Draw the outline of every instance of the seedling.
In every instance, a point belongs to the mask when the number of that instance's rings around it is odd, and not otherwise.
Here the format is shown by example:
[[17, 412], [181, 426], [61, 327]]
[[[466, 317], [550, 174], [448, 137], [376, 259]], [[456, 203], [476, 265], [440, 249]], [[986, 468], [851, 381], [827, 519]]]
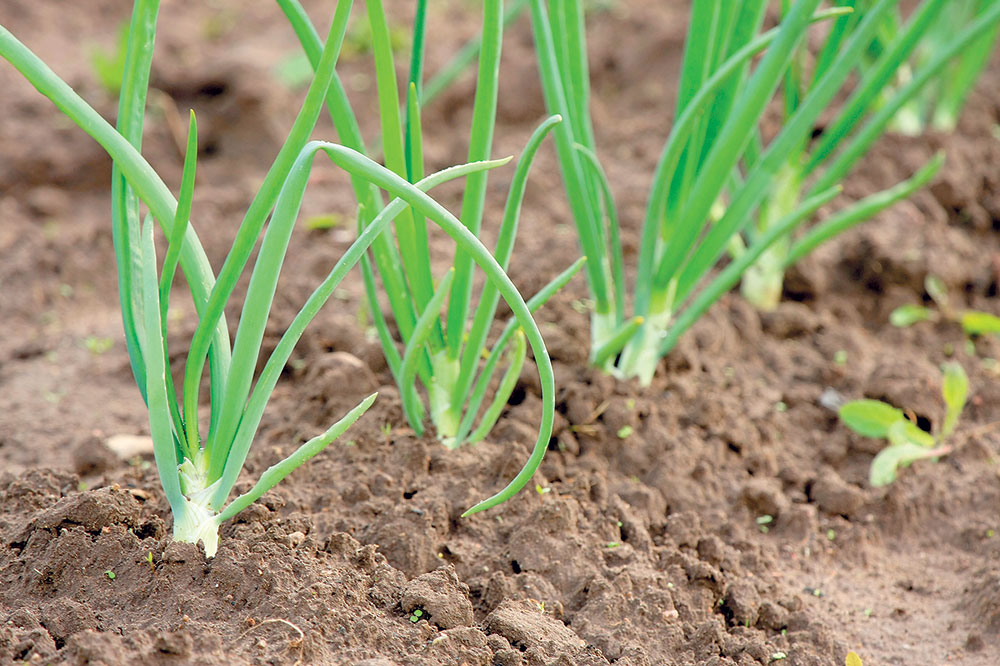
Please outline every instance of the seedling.
[[[529, 470], [535, 470], [547, 446], [554, 414], [551, 367], [539, 335], [521, 322], [510, 322], [490, 349], [486, 344], [500, 296], [510, 297], [491, 276], [480, 292], [478, 306], [472, 307], [473, 255], [462, 247], [456, 251], [451, 270], [436, 278], [431, 271], [425, 215], [411, 207], [397, 217], [393, 234], [381, 235], [361, 261], [369, 307], [389, 367], [397, 383], [408, 422], [417, 435], [423, 434], [427, 416], [441, 442], [450, 448], [483, 440], [495, 424], [515, 387], [530, 341], [542, 383], [543, 415]], [[428, 2], [417, 2], [404, 110], [400, 112], [395, 57], [382, 0], [366, 0], [381, 120], [381, 144], [387, 167], [403, 179], [420, 180], [424, 171], [421, 119], [425, 27]], [[501, 0], [483, 2], [483, 27], [478, 47], [479, 65], [468, 156], [473, 162], [490, 159], [498, 93], [498, 71], [505, 17]], [[514, 174], [493, 258], [505, 269], [512, 252], [528, 173], [538, 148], [560, 119], [553, 116], [542, 123], [529, 140]], [[335, 78], [327, 99], [332, 121], [344, 143], [362, 154], [367, 151], [354, 113], [343, 87]], [[473, 236], [480, 233], [488, 178], [481, 171], [467, 179], [461, 214], [462, 223]], [[278, 0], [311, 62], [315, 63], [322, 43], [297, 0]], [[353, 183], [360, 208], [358, 229], [366, 230], [385, 205], [375, 189], [356, 178]], [[561, 273], [527, 304], [532, 312], [546, 302], [583, 264], [579, 261]], [[382, 282], [398, 338], [394, 336], [378, 298], [377, 279]], [[508, 364], [491, 401], [482, 406], [503, 358]], [[527, 471], [499, 495], [509, 495], [530, 481]]]
[[409, 620], [413, 623], [419, 622], [423, 615], [423, 610], [419, 609], [415, 609], [410, 615]]
[[895, 481], [899, 468], [904, 468], [920, 460], [937, 458], [950, 452], [952, 448], [945, 443], [953, 433], [968, 396], [968, 379], [962, 366], [957, 363], [950, 362], [943, 365], [942, 395], [945, 403], [945, 413], [937, 432], [933, 434], [922, 430], [900, 409], [879, 400], [860, 400], [847, 403], [839, 409], [840, 420], [851, 429], [862, 436], [887, 439], [889, 444], [875, 456], [870, 467], [869, 480], [873, 487], [885, 486]]
[[[617, 214], [611, 190], [597, 156], [589, 104], [589, 80], [581, 0], [530, 2], [542, 84], [548, 109], [568, 120], [555, 130], [557, 150], [569, 202], [586, 262], [586, 272], [594, 303], [591, 318], [591, 362], [605, 371], [649, 383], [660, 359], [707, 308], [744, 277], [748, 291], [760, 291], [762, 302], [776, 298], [785, 269], [818, 245], [926, 185], [942, 165], [940, 155], [905, 182], [846, 207], [798, 237], [791, 235], [840, 192], [840, 181], [883, 131], [891, 113], [869, 114], [871, 99], [886, 83], [874, 75], [858, 83], [836, 122], [812, 149], [809, 140], [821, 114], [848, 84], [879, 27], [882, 17], [899, 0], [880, 0], [858, 19], [848, 6], [819, 11], [820, 0], [783, 2], [782, 21], [776, 28], [760, 33], [767, 0], [693, 3], [674, 122], [652, 178], [636, 269], [631, 315], [626, 314], [626, 285]], [[763, 145], [759, 128], [763, 114], [783, 81], [787, 112], [783, 128], [769, 144]], [[833, 20], [829, 35], [808, 81], [804, 76], [805, 39], [812, 22]], [[954, 51], [980, 35], [1000, 19], [999, 5], [991, 8], [955, 42]], [[936, 69], [930, 69], [899, 93], [901, 100], [914, 93]], [[886, 56], [878, 71], [896, 71], [896, 56]], [[734, 259], [718, 273], [712, 270], [727, 250]], [[933, 67], [942, 67], [952, 51], [935, 57]], [[839, 149], [832, 163], [821, 172], [817, 169]]]
[[770, 531], [770, 527], [774, 520], [773, 516], [765, 514], [765, 515], [758, 516], [755, 520], [759, 530], [761, 533], [766, 534]]
[[898, 307], [890, 315], [890, 323], [897, 327], [905, 328], [923, 321], [938, 321], [943, 320], [959, 324], [966, 335], [972, 336], [983, 335], [1000, 335], [1000, 317], [980, 311], [965, 309], [957, 309], [952, 306], [946, 287], [941, 279], [933, 275], [928, 275], [925, 280], [925, 289], [935, 305], [937, 309], [921, 305], [909, 304]]
[[[192, 113], [179, 197], [175, 200], [166, 185], [139, 153], [159, 4], [158, 0], [137, 0], [134, 5], [116, 130], [7, 30], [0, 26], [0, 56], [12, 63], [25, 77], [102, 146], [115, 161], [112, 176], [112, 225], [126, 342], [133, 373], [149, 411], [156, 466], [174, 518], [173, 537], [179, 541], [204, 544], [206, 555], [212, 557], [218, 548], [218, 528], [331, 443], [367, 410], [376, 396], [369, 396], [337, 423], [267, 470], [247, 492], [229, 502], [270, 396], [301, 335], [349, 271], [394, 218], [410, 208], [445, 229], [484, 271], [490, 283], [508, 302], [538, 361], [550, 411], [553, 403], [550, 364], [529, 309], [492, 256], [465, 227], [424, 192], [444, 182], [501, 165], [505, 160], [462, 165], [409, 182], [348, 147], [309, 139], [333, 79], [352, 3], [339, 1], [325, 46], [317, 51], [316, 73], [291, 131], [248, 210], [216, 280], [190, 220], [197, 150], [196, 122]], [[369, 223], [292, 320], [254, 383], [254, 373], [278, 279], [316, 153], [323, 153], [366, 188], [385, 190], [391, 200]], [[181, 267], [200, 319], [187, 354], [182, 393], [174, 387], [166, 341], [166, 316], [176, 267]], [[232, 345], [224, 310], [259, 240], [259, 248]], [[539, 453], [506, 491], [475, 507], [479, 510], [502, 502], [525, 483], [542, 458]], [[202, 375], [207, 362], [210, 376], [208, 430], [202, 431], [199, 415]], [[168, 242], [162, 267], [158, 270], [153, 221], [161, 227]], [[140, 202], [150, 209], [144, 223], [140, 217]]]
[[312, 231], [319, 231], [332, 229], [342, 225], [344, 221], [343, 216], [336, 214], [326, 214], [313, 216], [305, 220], [305, 227]]
[[115, 572], [109, 569], [104, 572], [104, 574], [108, 579], [112, 581], [116, 579], [117, 576], [116, 576]]
[[108, 94], [114, 96], [118, 95], [124, 74], [129, 34], [129, 23], [123, 23], [119, 28], [114, 48], [109, 50], [98, 46], [92, 47], [89, 53], [90, 63], [94, 74], [97, 80]]
[[84, 339], [83, 344], [88, 351], [95, 356], [99, 356], [110, 350], [113, 345], [113, 341], [111, 338], [94, 336], [89, 336]]

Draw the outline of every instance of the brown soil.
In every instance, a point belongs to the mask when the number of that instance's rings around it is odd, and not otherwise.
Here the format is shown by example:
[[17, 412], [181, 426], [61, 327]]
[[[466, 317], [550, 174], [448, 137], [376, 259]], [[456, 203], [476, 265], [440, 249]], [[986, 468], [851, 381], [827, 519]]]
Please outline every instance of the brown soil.
[[[618, 382], [586, 368], [587, 318], [574, 307], [586, 292], [579, 279], [539, 315], [557, 371], [559, 416], [551, 449], [534, 483], [502, 508], [461, 520], [461, 511], [505, 484], [527, 453], [538, 417], [538, 384], [529, 371], [488, 442], [456, 453], [409, 431], [377, 346], [358, 324], [361, 285], [356, 275], [311, 327], [275, 395], [248, 464], [248, 480], [377, 388], [379, 402], [345, 437], [224, 528], [218, 557], [207, 562], [197, 547], [169, 542], [169, 514], [149, 458], [120, 459], [105, 444], [111, 436], [149, 433], [144, 408], [132, 380], [120, 330], [108, 212], [108, 161], [97, 146], [65, 121], [8, 66], [0, 66], [0, 313], [0, 663], [143, 664], [758, 664], [831, 665], [854, 648], [869, 665], [996, 664], [1000, 638], [1000, 427], [999, 341], [965, 341], [955, 326], [927, 324], [900, 331], [886, 323], [892, 307], [922, 300], [925, 274], [941, 275], [962, 304], [997, 313], [1000, 272], [1000, 63], [994, 63], [954, 135], [886, 139], [847, 183], [846, 197], [857, 197], [902, 179], [938, 148], [950, 158], [939, 184], [823, 248], [796, 270], [780, 310], [762, 317], [733, 294], [716, 305], [669, 356], [650, 389]], [[201, 121], [203, 142], [194, 220], [214, 266], [220, 266], [239, 218], [293, 117], [302, 91], [287, 89], [273, 74], [273, 64], [297, 48], [274, 5], [220, 1], [208, 3], [164, 2], [152, 101], [145, 153], [176, 188], [181, 165], [167, 119], [193, 106]], [[627, 253], [633, 258], [649, 171], [667, 131], [684, 30], [683, 3], [629, 0], [594, 19], [591, 44], [598, 140], [623, 213]], [[849, 434], [826, 405], [828, 395], [887, 399], [932, 424], [941, 417], [938, 364], [951, 354], [969, 373], [972, 392], [952, 456], [913, 467], [886, 490], [867, 486], [867, 468], [879, 444]], [[67, 3], [7, 0], [0, 19], [110, 118], [115, 107], [88, 70], [89, 43], [110, 44], [130, 8], [127, 0], [94, 0], [85, 11]], [[511, 273], [531, 293], [578, 255], [553, 154], [547, 147], [535, 168]], [[525, 22], [511, 29], [506, 44], [497, 155], [516, 153], [544, 113]], [[297, 230], [270, 337], [275, 337], [352, 237], [348, 230], [313, 232]], [[462, 161], [473, 81], [466, 77], [425, 113], [431, 167]], [[428, 60], [431, 72], [475, 30], [477, 18], [464, 2], [434, 4]], [[318, 162], [305, 213], [353, 213], [347, 179]], [[372, 101], [370, 65], [362, 56], [343, 64], [342, 73], [360, 109]], [[193, 311], [180, 299], [171, 336], [176, 354], [194, 327]], [[502, 202], [505, 173], [493, 177], [486, 235], [491, 238]], [[330, 3], [312, 2], [313, 16], [330, 15]], [[389, 3], [401, 21], [411, 2]], [[446, 261], [450, 245], [439, 239], [435, 249]], [[316, 135], [334, 136], [325, 120]], [[765, 534], [756, 520], [774, 517]]]

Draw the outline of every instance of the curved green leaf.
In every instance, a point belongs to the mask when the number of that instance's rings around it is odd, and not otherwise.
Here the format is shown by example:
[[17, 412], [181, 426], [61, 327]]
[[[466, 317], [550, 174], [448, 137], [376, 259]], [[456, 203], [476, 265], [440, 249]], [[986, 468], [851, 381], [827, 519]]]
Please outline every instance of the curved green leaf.
[[888, 436], [889, 428], [898, 421], [906, 419], [901, 410], [881, 401], [873, 400], [859, 400], [846, 403], [841, 407], [838, 413], [839, 417], [844, 424], [859, 434], [868, 437], [884, 438]]

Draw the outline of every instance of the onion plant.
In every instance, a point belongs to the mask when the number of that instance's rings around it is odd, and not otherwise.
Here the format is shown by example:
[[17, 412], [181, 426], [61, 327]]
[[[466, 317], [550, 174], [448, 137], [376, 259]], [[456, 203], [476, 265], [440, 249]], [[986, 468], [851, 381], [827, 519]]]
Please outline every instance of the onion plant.
[[[630, 316], [626, 312], [625, 270], [613, 197], [597, 155], [589, 107], [589, 81], [583, 13], [580, 0], [530, 0], [541, 79], [548, 109], [568, 119], [554, 134], [563, 177], [584, 255], [593, 300], [591, 362], [607, 371], [649, 383], [659, 360], [700, 315], [740, 279], [774, 293], [772, 272], [777, 275], [822, 242], [905, 197], [930, 180], [942, 163], [938, 156], [906, 182], [845, 207], [803, 233], [792, 235], [840, 191], [840, 180], [883, 131], [896, 106], [902, 103], [962, 47], [985, 34], [1000, 11], [1000, 6], [991, 8], [899, 91], [893, 101], [870, 114], [871, 102], [910, 47], [905, 41], [881, 60], [877, 69], [860, 82], [836, 121], [813, 146], [810, 139], [819, 117], [849, 81], [896, 0], [878, 0], [861, 16], [848, 7], [820, 8], [821, 0], [785, 2], [778, 27], [761, 32], [767, 0], [694, 2], [680, 78], [674, 122], [652, 176], [642, 228]], [[787, 111], [778, 133], [765, 145], [760, 128], [762, 116], [783, 85]], [[811, 23], [833, 21], [810, 73], [802, 66], [805, 38]], [[729, 264], [719, 272], [712, 271], [727, 251], [733, 253]]]
[[[248, 491], [229, 501], [277, 381], [303, 331], [351, 269], [394, 218], [411, 209], [442, 227], [480, 266], [514, 313], [519, 350], [530, 342], [542, 373], [546, 399], [552, 400], [551, 368], [529, 308], [499, 265], [473, 234], [424, 192], [444, 182], [500, 166], [508, 160], [480, 161], [448, 169], [410, 182], [347, 146], [309, 140], [330, 86], [352, 2], [339, 2], [327, 39], [318, 56], [316, 74], [288, 136], [249, 207], [217, 279], [190, 222], [197, 151], [196, 124], [192, 113], [181, 187], [177, 199], [139, 153], [159, 6], [158, 0], [136, 0], [130, 27], [116, 130], [12, 34], [0, 25], [0, 55], [104, 148], [114, 161], [112, 184], [112, 225], [125, 336], [133, 374], [148, 408], [156, 467], [174, 518], [174, 540], [204, 544], [207, 557], [216, 554], [219, 527], [342, 434], [376, 399], [371, 394], [329, 429], [297, 448], [291, 455], [264, 471]], [[375, 215], [298, 312], [265, 363], [255, 384], [253, 377], [279, 275], [298, 214], [315, 154], [321, 152], [356, 179], [386, 192], [392, 200]], [[166, 314], [178, 265], [187, 281], [199, 320], [186, 359], [182, 392], [174, 385], [166, 334]], [[234, 340], [230, 341], [224, 309], [259, 239], [260, 243]], [[508, 489], [474, 507], [477, 511], [504, 501], [529, 479], [542, 456], [535, 456]], [[209, 365], [209, 412], [204, 432], [198, 415], [203, 370]], [[166, 235], [166, 256], [158, 270], [153, 220]], [[149, 209], [143, 222], [140, 216], [140, 202]]]
[[[399, 386], [405, 414], [413, 430], [422, 435], [427, 415], [439, 439], [450, 448], [482, 440], [494, 425], [516, 384], [527, 350], [521, 333], [514, 324], [507, 327], [489, 350], [487, 343], [500, 295], [493, 281], [485, 283], [473, 308], [473, 256], [461, 246], [456, 250], [451, 269], [435, 282], [429, 259], [427, 226], [421, 214], [413, 209], [406, 211], [395, 220], [395, 240], [389, 233], [379, 238], [362, 261], [370, 310], [390, 369]], [[381, 126], [380, 140], [387, 168], [414, 183], [424, 175], [423, 138], [420, 113], [427, 1], [418, 0], [405, 102], [400, 104], [394, 58], [389, 42], [386, 17], [381, 0], [365, 0], [371, 28]], [[471, 162], [487, 160], [491, 154], [499, 84], [498, 75], [504, 25], [514, 12], [504, 12], [503, 0], [486, 0], [483, 4], [483, 24], [480, 40], [467, 48], [467, 54], [478, 54], [478, 72], [468, 156]], [[555, 115], [542, 123], [530, 138], [512, 179], [494, 254], [501, 267], [506, 267], [512, 252], [528, 173], [533, 159], [545, 136], [561, 121]], [[335, 78], [327, 99], [331, 117], [342, 142], [363, 154], [366, 148], [353, 110], [342, 86]], [[474, 236], [480, 233], [487, 187], [486, 170], [469, 175], [462, 203], [461, 222]], [[318, 66], [321, 41], [298, 0], [278, 0], [313, 65]], [[542, 424], [532, 460], [540, 460], [548, 441], [554, 410], [549, 362], [534, 349], [544, 392]], [[372, 186], [356, 178], [353, 183], [359, 204], [359, 229], [366, 229], [384, 206]], [[576, 272], [583, 262], [578, 261], [560, 274], [530, 302], [532, 309], [539, 307]], [[393, 335], [378, 298], [376, 279], [381, 279], [399, 338]], [[503, 357], [508, 365], [488, 405], [483, 404]], [[416, 385], [425, 387], [426, 404]]]
[[[995, 31], [1000, 20], [1000, 5], [982, 12], [977, 22], [969, 24], [964, 31], [951, 34], [921, 61], [918, 68], [905, 71], [906, 84], [896, 88], [890, 85], [894, 78], [898, 78], [917, 47], [927, 41], [927, 35], [952, 12], [954, 4], [945, 0], [923, 0], [902, 24], [898, 22], [899, 7], [891, 7], [882, 14], [881, 25], [892, 24], [895, 28], [888, 37], [884, 29], [876, 32], [882, 40], [876, 56], [872, 58], [870, 48], [862, 51], [862, 75], [846, 102], [814, 142], [805, 142], [791, 152], [778, 172], [770, 194], [765, 197], [755, 224], [747, 234], [763, 233], [807, 196], [839, 182], [850, 172], [876, 139], [892, 127], [893, 120], [929, 91], [927, 87], [947, 72], [947, 67]], [[785, 269], [814, 247], [842, 229], [821, 225], [796, 241], [789, 235], [780, 239], [747, 270], [741, 282], [741, 292], [747, 300], [763, 310], [774, 309], [780, 299]], [[853, 12], [837, 19], [812, 64], [812, 76], [807, 76], [809, 56], [803, 47], [785, 78], [783, 88], [785, 122], [789, 122], [801, 105], [822, 81], [823, 75], [878, 6], [868, 2], [867, 11]], [[901, 195], [886, 197], [887, 204], [907, 195], [933, 177], [938, 160], [932, 160], [929, 165], [906, 183], [892, 190]], [[739, 257], [743, 244], [735, 244], [731, 247], [734, 257]], [[750, 164], [756, 158], [753, 146], [744, 159]], [[867, 217], [880, 209], [874, 206]]]
[[[892, 130], [916, 136], [928, 128], [948, 132], [954, 130], [968, 96], [988, 63], [1000, 33], [1000, 27], [995, 22], [992, 27], [974, 40], [965, 44], [931, 79], [921, 92], [909, 100], [895, 115], [892, 122]], [[929, 27], [921, 37], [912, 54], [900, 68], [893, 83], [885, 91], [886, 98], [908, 82], [916, 71], [928, 64], [941, 52], [948, 49], [961, 33], [996, 4], [993, 0], [951, 0], [935, 10], [935, 14]], [[869, 54], [862, 63], [862, 70], [872, 67], [884, 51], [891, 48], [907, 29], [902, 13], [897, 9], [885, 16], [881, 29], [869, 48]], [[852, 0], [861, 14], [870, 6], [872, 0]], [[926, 11], [921, 6], [916, 12]]]

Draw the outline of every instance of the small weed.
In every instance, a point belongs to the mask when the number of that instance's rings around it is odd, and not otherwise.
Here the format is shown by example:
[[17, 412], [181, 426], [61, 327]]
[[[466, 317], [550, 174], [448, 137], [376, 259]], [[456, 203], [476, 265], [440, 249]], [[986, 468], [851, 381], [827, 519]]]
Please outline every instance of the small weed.
[[980, 311], [964, 309], [956, 309], [951, 303], [946, 287], [941, 279], [929, 274], [925, 280], [925, 290], [931, 298], [936, 308], [913, 304], [909, 304], [898, 307], [890, 315], [890, 323], [897, 327], [905, 328], [924, 321], [938, 322], [942, 320], [959, 324], [966, 335], [970, 336], [993, 335], [1000, 335], [1000, 317]]
[[325, 214], [321, 215], [317, 215], [307, 218], [304, 223], [306, 228], [312, 231], [319, 231], [332, 229], [342, 226], [344, 222], [344, 216], [336, 214]]
[[115, 580], [117, 576], [116, 576], [115, 572], [109, 569], [104, 572], [104, 575], [110, 580]]
[[870, 484], [875, 487], [888, 485], [896, 479], [898, 469], [907, 467], [918, 460], [933, 459], [950, 452], [951, 448], [944, 443], [953, 433], [968, 396], [968, 379], [962, 366], [954, 362], [943, 364], [942, 395], [946, 406], [943, 422], [935, 435], [921, 429], [898, 408], [878, 400], [861, 400], [850, 402], [842, 406], [839, 412], [840, 420], [851, 429], [862, 436], [887, 439], [889, 443], [872, 461], [869, 476]]
[[769, 533], [770, 527], [774, 520], [773, 516], [765, 514], [757, 517], [755, 521], [761, 533], [765, 534]]
[[408, 618], [413, 623], [418, 623], [423, 616], [423, 610], [419, 609], [415, 609]]
[[110, 350], [113, 345], [113, 340], [107, 337], [87, 336], [83, 341], [83, 345], [92, 355], [99, 356]]
[[90, 64], [96, 79], [108, 94], [115, 97], [120, 93], [121, 84], [124, 74], [129, 33], [129, 26], [127, 22], [123, 22], [119, 28], [117, 39], [113, 49], [107, 50], [98, 46], [92, 47], [89, 52]]

